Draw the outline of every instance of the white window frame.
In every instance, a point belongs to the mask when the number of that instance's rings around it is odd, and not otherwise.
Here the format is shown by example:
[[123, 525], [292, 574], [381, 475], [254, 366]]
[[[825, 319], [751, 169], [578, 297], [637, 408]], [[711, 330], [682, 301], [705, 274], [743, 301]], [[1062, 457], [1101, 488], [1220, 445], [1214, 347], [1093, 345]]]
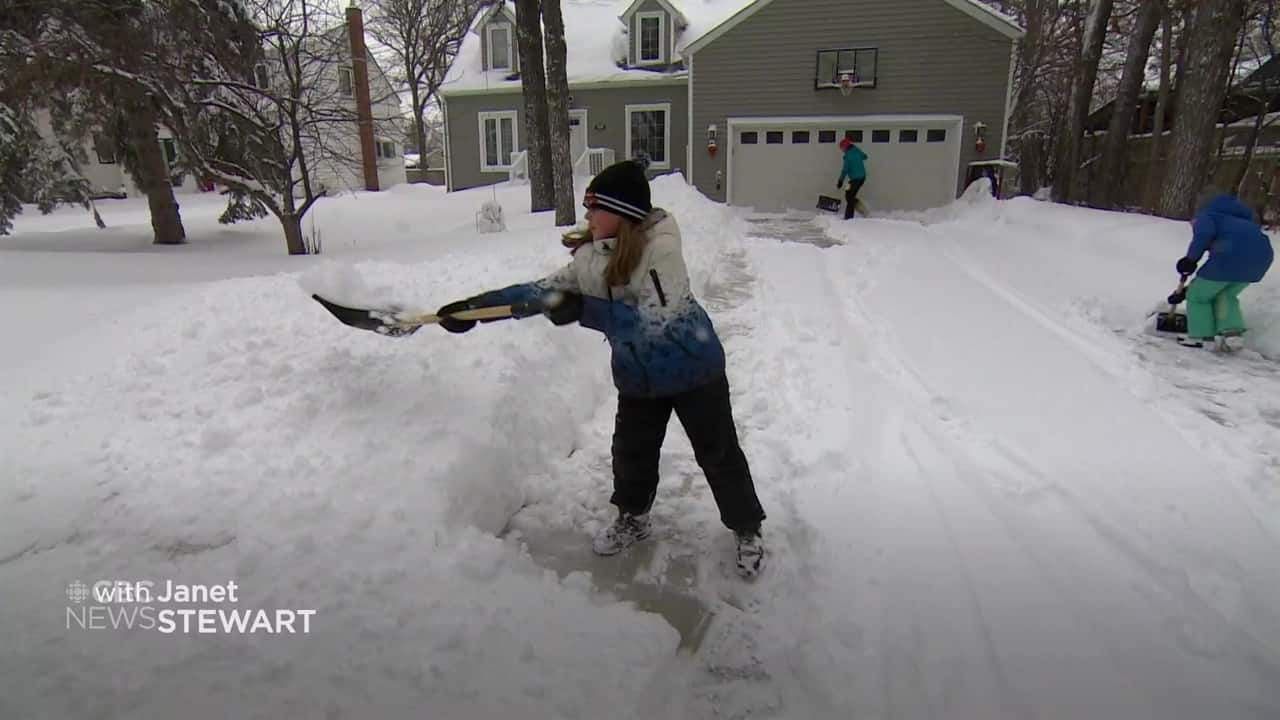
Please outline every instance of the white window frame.
[[631, 157], [632, 149], [632, 115], [637, 112], [661, 111], [665, 112], [664, 131], [664, 161], [660, 163], [651, 161], [650, 169], [659, 170], [671, 170], [671, 156], [670, 151], [672, 128], [671, 103], [658, 103], [656, 104], [638, 104], [625, 106], [625, 151], [627, 159]]
[[[636, 26], [634, 54], [637, 66], [667, 64], [667, 51], [665, 42], [667, 21], [665, 12], [661, 11], [649, 11], [636, 13]], [[659, 25], [658, 55], [656, 59], [644, 59], [642, 54], [643, 42], [643, 35], [642, 31], [644, 20], [656, 17]]]
[[[487, 52], [486, 64], [489, 70], [499, 70], [514, 71], [513, 40], [514, 27], [510, 23], [504, 22], [491, 22], [485, 27]], [[493, 38], [493, 32], [498, 29], [504, 29], [507, 37], [506, 47], [508, 63], [503, 67], [495, 67], [493, 59], [493, 53], [495, 45]]]
[[505, 164], [501, 163], [501, 145], [498, 149], [500, 161], [499, 165], [488, 165], [487, 160], [487, 155], [485, 125], [486, 120], [494, 119], [499, 123], [498, 142], [501, 143], [500, 123], [502, 119], [510, 119], [512, 126], [512, 154], [519, 151], [518, 133], [519, 133], [518, 111], [514, 110], [506, 111], [490, 111], [478, 113], [479, 144], [480, 154], [480, 166], [481, 172], [508, 172], [511, 168], [509, 155]]
[[[344, 97], [354, 97], [354, 68], [346, 66], [338, 66], [338, 90], [340, 95]], [[342, 76], [348, 77], [348, 89], [344, 91], [342, 87]]]

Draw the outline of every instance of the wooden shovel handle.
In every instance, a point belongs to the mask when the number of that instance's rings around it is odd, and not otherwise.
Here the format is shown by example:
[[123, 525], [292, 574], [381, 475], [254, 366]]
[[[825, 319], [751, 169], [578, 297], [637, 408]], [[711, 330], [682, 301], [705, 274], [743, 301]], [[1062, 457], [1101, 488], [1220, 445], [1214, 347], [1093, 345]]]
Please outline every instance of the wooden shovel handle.
[[[461, 311], [449, 314], [447, 318], [461, 321], [501, 319], [511, 317], [512, 313], [512, 305], [502, 305]], [[434, 314], [421, 315], [397, 318], [397, 323], [405, 325], [424, 325], [438, 323], [442, 318]]]

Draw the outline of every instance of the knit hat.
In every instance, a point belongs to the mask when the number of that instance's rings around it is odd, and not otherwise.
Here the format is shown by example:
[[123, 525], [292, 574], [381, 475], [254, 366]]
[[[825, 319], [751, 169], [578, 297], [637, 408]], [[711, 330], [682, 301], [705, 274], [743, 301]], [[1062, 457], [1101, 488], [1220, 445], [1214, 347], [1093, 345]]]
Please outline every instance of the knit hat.
[[645, 171], [639, 163], [629, 160], [616, 163], [606, 168], [596, 175], [587, 187], [583, 204], [589, 209], [602, 209], [638, 222], [643, 221], [652, 209], [650, 190]]
[[850, 138], [846, 137], [842, 138], [839, 144], [841, 151], [847, 151], [854, 143]]

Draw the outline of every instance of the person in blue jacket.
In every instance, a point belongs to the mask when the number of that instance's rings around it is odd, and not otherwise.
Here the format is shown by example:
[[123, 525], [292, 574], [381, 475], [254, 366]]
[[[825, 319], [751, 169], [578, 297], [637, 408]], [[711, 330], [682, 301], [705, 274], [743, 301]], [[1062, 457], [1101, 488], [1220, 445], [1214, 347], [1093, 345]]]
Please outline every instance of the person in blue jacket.
[[[1203, 347], [1208, 343], [1223, 349], [1239, 349], [1246, 328], [1239, 300], [1240, 293], [1251, 284], [1261, 281], [1273, 263], [1274, 253], [1269, 237], [1263, 232], [1252, 211], [1235, 196], [1210, 187], [1201, 192], [1193, 222], [1193, 236], [1185, 257], [1178, 260], [1176, 270], [1185, 277], [1195, 273], [1195, 278], [1185, 289], [1188, 329], [1186, 336], [1179, 339], [1180, 344], [1190, 347]], [[1206, 251], [1210, 256], [1203, 266], [1198, 265]]]
[[747, 460], [739, 444], [731, 407], [724, 351], [710, 318], [692, 294], [682, 251], [681, 236], [674, 217], [651, 204], [650, 188], [642, 165], [625, 160], [603, 170], [590, 183], [583, 197], [591, 236], [575, 246], [571, 263], [539, 281], [510, 286], [445, 305], [437, 311], [442, 327], [451, 332], [465, 332], [475, 326], [475, 321], [458, 321], [448, 315], [468, 309], [511, 304], [515, 318], [543, 314], [557, 325], [578, 324], [605, 334], [611, 349], [612, 374], [618, 397], [612, 449], [613, 489], [611, 501], [618, 509], [617, 518], [593, 539], [596, 553], [610, 556], [651, 535], [650, 513], [659, 480], [659, 456], [672, 411], [679, 418], [712, 491], [722, 521], [736, 536], [738, 570], [748, 578], [760, 571], [764, 550], [760, 527], [766, 516], [756, 495]]
[[846, 205], [844, 218], [849, 219], [853, 217], [858, 202], [857, 197], [859, 191], [866, 181], [867, 176], [865, 161], [868, 157], [849, 137], [842, 139], [839, 145], [843, 153], [842, 170], [837, 183], [837, 188], [843, 188], [846, 178], [850, 181], [845, 191]]

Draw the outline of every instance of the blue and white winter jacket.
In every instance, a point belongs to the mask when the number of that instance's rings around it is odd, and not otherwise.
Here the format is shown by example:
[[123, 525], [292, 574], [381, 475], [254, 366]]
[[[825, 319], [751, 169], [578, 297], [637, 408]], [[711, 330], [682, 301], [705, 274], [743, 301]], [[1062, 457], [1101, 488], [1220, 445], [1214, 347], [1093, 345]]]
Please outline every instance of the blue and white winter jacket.
[[537, 300], [546, 292], [575, 291], [583, 296], [581, 325], [604, 333], [611, 347], [613, 380], [620, 394], [641, 397], [666, 397], [689, 391], [720, 378], [725, 372], [724, 350], [707, 313], [693, 297], [683, 256], [680, 232], [674, 218], [656, 207], [641, 225], [648, 238], [641, 260], [625, 286], [607, 288], [604, 276], [616, 239], [593, 240], [576, 250], [572, 261], [556, 273], [537, 281], [496, 290], [482, 296], [484, 304], [515, 304]]
[[1259, 282], [1269, 269], [1274, 257], [1274, 252], [1269, 238], [1254, 219], [1253, 212], [1236, 197], [1224, 194], [1211, 201], [1193, 220], [1193, 237], [1186, 256], [1198, 262], [1207, 250], [1210, 254], [1209, 260], [1197, 271], [1197, 277], [1218, 282]]

